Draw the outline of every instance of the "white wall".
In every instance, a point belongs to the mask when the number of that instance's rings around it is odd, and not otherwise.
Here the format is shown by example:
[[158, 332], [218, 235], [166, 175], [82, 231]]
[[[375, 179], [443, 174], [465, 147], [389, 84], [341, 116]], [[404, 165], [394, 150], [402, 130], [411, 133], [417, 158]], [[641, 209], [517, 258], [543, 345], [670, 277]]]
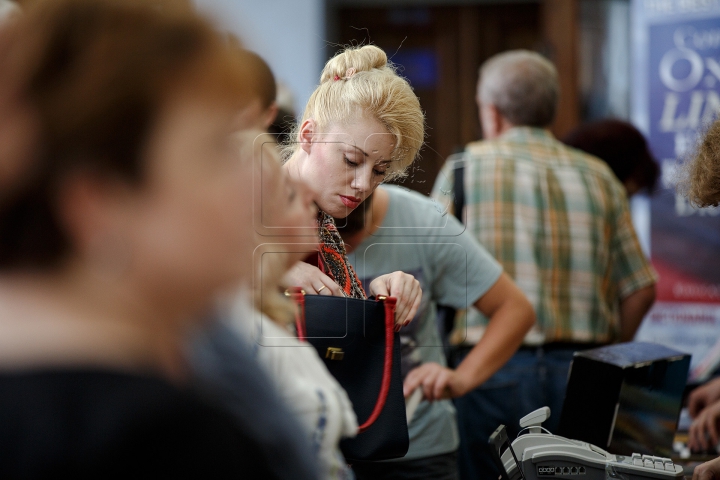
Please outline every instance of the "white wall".
[[229, 31], [239, 36], [247, 48], [256, 52], [268, 62], [278, 80], [286, 84], [294, 94], [296, 111], [301, 114], [307, 100], [319, 81], [320, 72], [325, 62], [325, 13], [324, 0], [194, 0], [199, 9], [212, 17], [222, 29]]

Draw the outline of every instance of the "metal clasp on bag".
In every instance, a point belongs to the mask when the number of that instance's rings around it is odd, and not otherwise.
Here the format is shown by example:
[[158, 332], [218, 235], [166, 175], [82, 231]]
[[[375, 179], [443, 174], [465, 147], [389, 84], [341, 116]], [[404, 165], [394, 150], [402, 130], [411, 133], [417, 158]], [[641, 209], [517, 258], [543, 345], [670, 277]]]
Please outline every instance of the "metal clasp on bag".
[[[292, 294], [290, 290], [291, 289], [286, 289], [284, 293], [285, 296], [290, 297]], [[302, 289], [298, 289], [300, 293], [304, 296], [307, 293]]]
[[342, 360], [344, 357], [344, 353], [342, 349], [343, 348], [333, 347], [328, 347], [326, 353], [325, 358], [327, 358], [331, 360]]

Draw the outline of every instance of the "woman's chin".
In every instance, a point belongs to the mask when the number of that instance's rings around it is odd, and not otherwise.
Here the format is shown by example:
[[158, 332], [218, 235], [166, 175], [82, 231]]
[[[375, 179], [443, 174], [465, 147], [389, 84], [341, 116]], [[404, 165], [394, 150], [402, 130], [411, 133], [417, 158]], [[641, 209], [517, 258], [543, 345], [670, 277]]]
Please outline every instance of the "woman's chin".
[[327, 208], [319, 207], [322, 211], [336, 219], [343, 219], [347, 217], [354, 209], [348, 207], [344, 205], [337, 206], [332, 206], [331, 208]]

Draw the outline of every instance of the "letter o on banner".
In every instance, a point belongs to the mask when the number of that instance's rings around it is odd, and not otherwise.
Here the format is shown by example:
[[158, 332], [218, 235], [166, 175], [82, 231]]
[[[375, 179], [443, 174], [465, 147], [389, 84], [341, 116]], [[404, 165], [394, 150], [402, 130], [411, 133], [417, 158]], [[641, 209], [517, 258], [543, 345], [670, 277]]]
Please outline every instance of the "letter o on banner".
[[[704, 74], [704, 63], [699, 54], [692, 50], [685, 48], [677, 48], [668, 51], [663, 57], [659, 65], [659, 76], [664, 85], [669, 89], [678, 92], [684, 92], [692, 89], [697, 86]], [[685, 78], [678, 79], [673, 76], [672, 69], [676, 62], [683, 60], [689, 61], [691, 67], [690, 72]]]

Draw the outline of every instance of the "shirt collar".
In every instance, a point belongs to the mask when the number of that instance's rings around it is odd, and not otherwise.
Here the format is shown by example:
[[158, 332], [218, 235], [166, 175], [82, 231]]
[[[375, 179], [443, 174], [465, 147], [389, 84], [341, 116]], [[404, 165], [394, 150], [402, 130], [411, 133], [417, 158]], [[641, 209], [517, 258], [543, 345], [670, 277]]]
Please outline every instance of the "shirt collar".
[[543, 141], [551, 141], [555, 139], [552, 133], [547, 129], [537, 127], [525, 126], [515, 126], [503, 133], [499, 138], [503, 140], [531, 140], [531, 139]]

